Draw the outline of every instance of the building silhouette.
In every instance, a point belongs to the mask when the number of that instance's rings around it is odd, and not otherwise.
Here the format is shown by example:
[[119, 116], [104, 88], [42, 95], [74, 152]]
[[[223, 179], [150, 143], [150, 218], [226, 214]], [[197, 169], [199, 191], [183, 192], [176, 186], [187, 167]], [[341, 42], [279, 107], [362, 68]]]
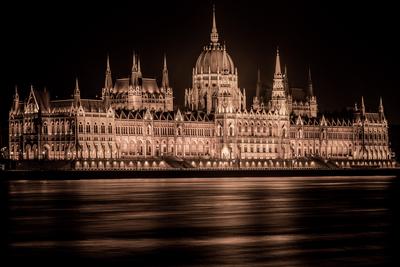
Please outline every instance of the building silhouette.
[[192, 72], [192, 87], [185, 90], [184, 109], [174, 109], [173, 89], [170, 88], [166, 55], [163, 61], [161, 83], [143, 76], [139, 56], [133, 53], [131, 77], [119, 78], [113, 81], [109, 57], [107, 56], [104, 86], [101, 99], [82, 99], [78, 79], [71, 99], [59, 100], [50, 99], [49, 92], [31, 87], [28, 99], [20, 99], [17, 87], [9, 114], [9, 154], [11, 160], [74, 160], [76, 168], [116, 168], [139, 167], [149, 163], [145, 159], [153, 159], [154, 166], [174, 166], [173, 161], [185, 160], [197, 167], [216, 166], [215, 161], [224, 162], [225, 166], [232, 166], [232, 162], [241, 166], [276, 166], [276, 162], [288, 162], [294, 159], [318, 159], [331, 160], [342, 166], [353, 166], [355, 162], [365, 161], [382, 166], [391, 163], [391, 153], [388, 137], [388, 123], [385, 117], [381, 98], [376, 112], [367, 112], [362, 96], [360, 105], [355, 107], [347, 114], [340, 117], [330, 117], [319, 113], [310, 70], [306, 88], [293, 88], [289, 86], [289, 79], [286, 67], [282, 68], [279, 49], [277, 49], [272, 88], [264, 90], [259, 72], [251, 108], [246, 106], [246, 90], [239, 87], [238, 70], [225, 44], [221, 44], [217, 28], [215, 10], [213, 10], [212, 27], [209, 44], [203, 47]]

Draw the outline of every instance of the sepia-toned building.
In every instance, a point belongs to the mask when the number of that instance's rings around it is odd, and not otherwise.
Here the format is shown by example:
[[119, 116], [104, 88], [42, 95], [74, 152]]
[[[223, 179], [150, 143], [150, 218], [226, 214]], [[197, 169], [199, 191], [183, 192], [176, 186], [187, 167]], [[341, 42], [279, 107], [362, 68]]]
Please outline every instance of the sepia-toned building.
[[294, 160], [304, 159], [307, 165], [310, 159], [329, 160], [339, 166], [347, 167], [367, 161], [378, 166], [387, 166], [392, 160], [388, 137], [388, 126], [381, 98], [376, 113], [367, 112], [362, 97], [360, 107], [355, 106], [346, 116], [333, 118], [319, 113], [310, 70], [306, 88], [290, 88], [286, 67], [282, 71], [279, 51], [277, 49], [272, 88], [269, 97], [261, 97], [261, 78], [259, 73], [255, 95], [250, 109], [246, 105], [246, 91], [238, 86], [238, 71], [226, 46], [220, 43], [214, 10], [210, 40], [199, 56], [192, 71], [192, 87], [185, 90], [184, 108], [174, 110], [173, 90], [170, 86], [166, 57], [163, 62], [162, 81], [143, 77], [139, 57], [134, 52], [131, 76], [113, 81], [109, 58], [107, 60], [104, 86], [101, 99], [82, 99], [77, 78], [73, 98], [64, 100], [51, 100], [48, 91], [35, 89], [32, 85], [27, 99], [20, 99], [17, 88], [9, 115], [9, 150], [11, 160], [73, 160], [78, 168], [103, 168], [152, 167], [147, 159], [152, 159], [156, 167], [174, 167], [177, 161], [182, 166], [188, 164], [192, 167], [215, 167], [215, 161], [223, 161], [226, 166], [256, 167], [285, 166]]

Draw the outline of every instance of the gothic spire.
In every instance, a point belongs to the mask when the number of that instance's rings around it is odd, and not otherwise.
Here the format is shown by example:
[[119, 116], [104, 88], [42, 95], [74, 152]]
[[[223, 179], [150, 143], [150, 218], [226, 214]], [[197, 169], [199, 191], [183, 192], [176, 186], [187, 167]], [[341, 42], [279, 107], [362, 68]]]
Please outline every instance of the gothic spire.
[[215, 5], [213, 5], [213, 6], [213, 20], [212, 29], [210, 37], [211, 37], [211, 42], [214, 44], [218, 43], [219, 38], [216, 25], [215, 7]]
[[78, 77], [76, 77], [75, 85], [74, 94], [75, 95], [80, 95], [80, 91], [79, 86]]
[[133, 51], [133, 56], [132, 71], [130, 72], [134, 73], [132, 72], [137, 72], [136, 56], [136, 55], [135, 51]]
[[261, 84], [261, 79], [260, 70], [258, 67], [257, 76], [256, 92], [256, 97], [259, 98], [260, 98]]
[[289, 92], [289, 83], [288, 76], [287, 67], [285, 63], [284, 68], [284, 88], [286, 93], [288, 94]]
[[282, 74], [281, 71], [280, 58], [279, 51], [279, 47], [277, 48], [276, 61], [275, 72], [274, 77], [277, 78], [281, 78]]
[[362, 115], [365, 115], [365, 110], [364, 99], [362, 95], [361, 102], [361, 111]]
[[138, 70], [138, 66], [136, 56], [135, 50], [133, 53], [133, 59], [131, 75], [131, 83], [134, 87], [138, 86], [139, 83], [138, 82], [139, 75]]
[[169, 83], [168, 72], [167, 65], [166, 56], [164, 53], [164, 61], [163, 70], [162, 83], [162, 87], [165, 89], [169, 88]]
[[109, 56], [107, 53], [107, 66], [105, 79], [105, 83], [104, 87], [105, 89], [109, 89], [113, 87], [112, 82], [111, 69], [110, 67]]
[[19, 104], [19, 99], [18, 88], [16, 84], [15, 86], [15, 92], [13, 102], [13, 110], [16, 111], [18, 110]]
[[74, 102], [76, 106], [80, 103], [81, 98], [80, 97], [80, 91], [79, 86], [78, 77], [76, 77], [75, 85], [74, 94]]
[[140, 58], [138, 55], [137, 69], [140, 79], [142, 75], [141, 71], [141, 67]]
[[223, 73], [228, 72], [228, 60], [226, 51], [226, 47], [224, 43], [223, 50], [223, 54], [222, 63]]
[[309, 97], [313, 96], [313, 86], [311, 74], [311, 69], [309, 65], [308, 74], [308, 85], [307, 83], [308, 87], [307, 85], [308, 93], [307, 91]]
[[382, 97], [380, 97], [379, 106], [379, 113], [383, 114], [384, 113], [384, 109], [383, 104]]
[[15, 84], [15, 90], [14, 99], [19, 99], [18, 88], [17, 84], [16, 86]]

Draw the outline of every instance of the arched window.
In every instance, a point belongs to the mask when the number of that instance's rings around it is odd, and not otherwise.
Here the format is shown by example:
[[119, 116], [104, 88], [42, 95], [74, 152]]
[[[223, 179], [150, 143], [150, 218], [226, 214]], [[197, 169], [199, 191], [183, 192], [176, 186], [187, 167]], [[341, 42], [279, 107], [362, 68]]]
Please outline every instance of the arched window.
[[83, 127], [82, 123], [79, 123], [78, 130], [79, 133], [83, 133]]
[[102, 123], [101, 128], [101, 134], [105, 134], [105, 127], [104, 123]]
[[111, 122], [108, 126], [108, 133], [111, 134], [112, 134], [112, 127]]
[[86, 128], [86, 133], [90, 133], [90, 125], [91, 124], [87, 123]]
[[98, 132], [98, 127], [96, 123], [95, 122], [94, 129], [94, 133], [97, 134]]

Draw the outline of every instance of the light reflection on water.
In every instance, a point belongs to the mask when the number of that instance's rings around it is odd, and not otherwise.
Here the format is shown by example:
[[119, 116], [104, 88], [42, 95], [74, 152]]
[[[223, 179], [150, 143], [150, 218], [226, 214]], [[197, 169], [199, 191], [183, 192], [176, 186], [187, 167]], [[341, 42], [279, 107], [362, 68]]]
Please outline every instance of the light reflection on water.
[[91, 263], [102, 264], [111, 262], [136, 266], [286, 266], [377, 266], [392, 263], [393, 241], [390, 237], [394, 227], [393, 190], [398, 188], [394, 177], [361, 177], [281, 178], [248, 178], [142, 179], [60, 181], [14, 181], [8, 183], [8, 223], [9, 257], [17, 263], [20, 259], [43, 262], [54, 259], [66, 263], [87, 261]]

